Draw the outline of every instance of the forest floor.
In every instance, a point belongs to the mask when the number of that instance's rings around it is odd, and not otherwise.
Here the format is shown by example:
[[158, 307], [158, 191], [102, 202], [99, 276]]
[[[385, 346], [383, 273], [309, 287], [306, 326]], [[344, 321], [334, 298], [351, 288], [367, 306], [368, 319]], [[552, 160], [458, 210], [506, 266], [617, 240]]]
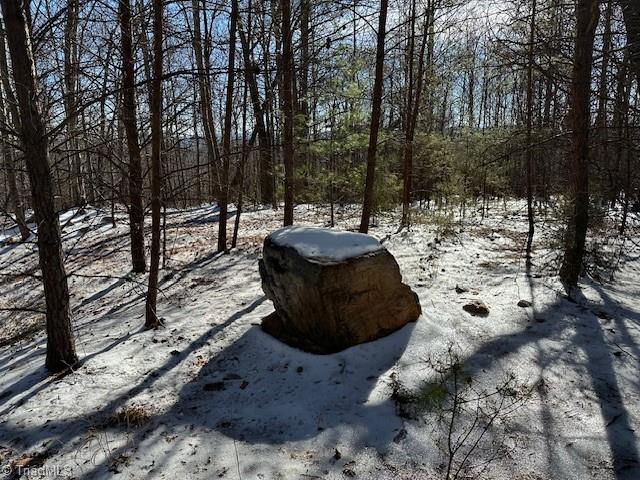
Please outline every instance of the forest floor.
[[[292, 349], [262, 332], [258, 324], [273, 308], [262, 293], [257, 265], [264, 235], [280, 226], [281, 212], [254, 208], [242, 216], [238, 248], [225, 255], [213, 255], [218, 217], [213, 206], [170, 212], [167, 219], [167, 262], [160, 276], [159, 312], [166, 326], [156, 331], [142, 331], [146, 276], [130, 274], [128, 228], [124, 212], [117, 213], [115, 229], [104, 210], [67, 211], [61, 218], [77, 348], [83, 364], [71, 374], [49, 378], [43, 368], [46, 342], [42, 313], [5, 311], [11, 308], [44, 309], [35, 244], [10, 242], [13, 231], [5, 231], [0, 241], [0, 347], [0, 475], [19, 465], [42, 466], [73, 479], [103, 478], [242, 479], [362, 478], [367, 479], [442, 479], [448, 466], [461, 478], [525, 480], [546, 479], [640, 479], [638, 428], [640, 417], [640, 221], [635, 217], [629, 239], [605, 241], [607, 222], [590, 244], [601, 264], [584, 282], [580, 299], [568, 300], [556, 277], [559, 223], [551, 217], [539, 221], [531, 270], [525, 269], [526, 208], [517, 203], [494, 205], [486, 218], [472, 217], [458, 223], [434, 212], [416, 215], [413, 229], [397, 233], [397, 217], [380, 217], [372, 231], [396, 257], [405, 280], [420, 297], [424, 315], [418, 321], [385, 338], [331, 355], [317, 356]], [[328, 210], [299, 205], [295, 215], [299, 224], [324, 225]], [[346, 208], [338, 211], [337, 227], [355, 228], [359, 210]], [[476, 298], [491, 308], [486, 317], [469, 315], [462, 307]], [[531, 301], [530, 307], [518, 307], [519, 300]]]

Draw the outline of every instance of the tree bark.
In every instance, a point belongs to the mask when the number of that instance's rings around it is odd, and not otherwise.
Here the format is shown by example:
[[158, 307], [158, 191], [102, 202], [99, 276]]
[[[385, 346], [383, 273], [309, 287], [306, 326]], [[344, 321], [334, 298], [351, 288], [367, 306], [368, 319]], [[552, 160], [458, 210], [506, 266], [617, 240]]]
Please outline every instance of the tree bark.
[[142, 192], [143, 188], [141, 150], [139, 142], [137, 127], [137, 114], [135, 92], [135, 82], [131, 19], [131, 9], [130, 0], [119, 0], [119, 12], [121, 32], [122, 50], [122, 103], [121, 116], [125, 129], [129, 159], [128, 167], [129, 181], [129, 210], [132, 271], [140, 273], [146, 270], [144, 239], [144, 210], [142, 198]]
[[281, 31], [282, 37], [282, 92], [284, 123], [283, 155], [285, 171], [284, 204], [284, 226], [293, 225], [294, 181], [294, 114], [293, 81], [294, 76], [293, 67], [292, 33], [291, 22], [291, 0], [280, 0], [281, 7], [282, 23]]
[[30, 31], [23, 1], [2, 0], [2, 9], [6, 24], [7, 38], [10, 51], [21, 123], [20, 129], [33, 200], [33, 206], [38, 229], [38, 246], [40, 267], [42, 272], [46, 306], [47, 351], [45, 367], [54, 372], [69, 368], [76, 364], [78, 360], [76, 353], [70, 318], [69, 294], [63, 256], [60, 228], [54, 205], [53, 191], [49, 161], [48, 138], [37, 101], [37, 86]]
[[527, 83], [527, 124], [526, 128], [527, 150], [526, 160], [527, 188], [527, 207], [528, 231], [526, 249], [526, 263], [527, 267], [531, 267], [531, 256], [533, 239], [535, 232], [535, 222], [533, 205], [534, 195], [534, 166], [533, 137], [532, 139], [533, 127], [534, 91], [534, 46], [536, 26], [537, 0], [532, 0], [530, 26], [528, 52]]
[[637, 0], [618, 0], [621, 7], [622, 7], [627, 34], [627, 44], [630, 52], [629, 59], [631, 67], [633, 70], [639, 84], [640, 84], [640, 5]]
[[224, 125], [223, 150], [220, 191], [218, 201], [220, 210], [219, 211], [218, 245], [217, 246], [218, 252], [223, 252], [227, 251], [227, 225], [230, 159], [231, 155], [231, 137], [232, 125], [234, 84], [235, 76], [235, 61], [236, 41], [238, 10], [238, 0], [231, 0], [231, 9], [228, 62], [227, 85]]
[[217, 162], [219, 155], [212, 109], [211, 90], [208, 72], [208, 60], [205, 61], [201, 29], [200, 0], [192, 0], [193, 26], [193, 37], [192, 41], [196, 62], [201, 114], [204, 133], [207, 150], [207, 162], [209, 170], [210, 179], [209, 186], [209, 193], [212, 198], [217, 197], [217, 192], [220, 182], [218, 175], [218, 167]]
[[311, 4], [312, 0], [300, 0], [300, 66], [298, 74], [298, 117], [296, 129], [296, 135], [300, 142], [305, 160], [308, 161], [309, 151], [309, 105], [308, 101], [309, 87], [309, 77], [310, 47], [309, 42], [311, 11]]
[[162, 83], [163, 61], [163, 21], [162, 0], [153, 0], [153, 74], [151, 92], [151, 196], [152, 222], [152, 234], [150, 258], [150, 268], [146, 301], [145, 328], [150, 329], [159, 327], [161, 322], [157, 314], [158, 273], [159, 269], [161, 240], [161, 183], [162, 115]]
[[367, 167], [365, 189], [362, 214], [359, 231], [362, 233], [368, 233], [369, 221], [371, 215], [374, 199], [376, 160], [378, 134], [380, 126], [383, 83], [383, 76], [385, 52], [385, 46], [386, 24], [388, 5], [388, 0], [381, 0], [377, 37], [375, 75], [372, 99], [372, 111], [367, 159]]
[[[15, 174], [16, 170], [16, 159], [7, 139], [1, 139], [2, 147], [7, 179], [10, 208], [14, 213], [20, 234], [23, 241], [29, 238], [30, 232], [25, 219], [24, 207]], [[17, 106], [9, 78], [7, 55], [5, 43], [4, 27], [0, 21], [0, 75], [2, 79], [0, 86], [0, 123], [5, 124], [9, 124], [6, 113], [8, 110], [11, 124], [14, 129], [19, 130], [20, 126], [19, 115], [17, 110]]]
[[273, 162], [271, 152], [271, 145], [270, 138], [265, 123], [264, 113], [256, 79], [258, 67], [252, 60], [249, 43], [249, 33], [241, 30], [240, 34], [243, 56], [245, 81], [248, 85], [250, 98], [254, 115], [259, 143], [259, 159], [258, 172], [260, 189], [259, 194], [260, 202], [264, 204], [269, 204], [276, 205], [273, 171]]
[[564, 256], [559, 276], [568, 290], [576, 287], [582, 268], [586, 236], [589, 219], [589, 151], [590, 101], [594, 38], [600, 14], [598, 0], [579, 0], [576, 7], [577, 28], [572, 79], [570, 104], [571, 108], [570, 115], [572, 150], [568, 171], [570, 188], [569, 197], [572, 204], [572, 212], [569, 218], [565, 236]]
[[[431, 0], [427, 2], [421, 44], [419, 52], [418, 65], [416, 76], [416, 87], [414, 91], [412, 82], [408, 85], [407, 106], [407, 116], [404, 147], [403, 178], [403, 204], [401, 226], [406, 227], [410, 227], [410, 209], [412, 198], [413, 168], [413, 146], [416, 126], [421, 103], [424, 75], [425, 53], [428, 41], [430, 26], [433, 16]], [[412, 62], [414, 47], [413, 40], [410, 49], [410, 62]], [[412, 18], [412, 22], [415, 22], [415, 4]], [[413, 72], [412, 66], [409, 71]]]
[[86, 203], [86, 195], [82, 162], [78, 139], [79, 133], [78, 129], [77, 98], [79, 63], [77, 41], [79, 0], [68, 0], [67, 5], [66, 21], [64, 31], [64, 83], [65, 87], [64, 98], [64, 104], [67, 120], [67, 142], [72, 169], [71, 186], [74, 204], [82, 206]]

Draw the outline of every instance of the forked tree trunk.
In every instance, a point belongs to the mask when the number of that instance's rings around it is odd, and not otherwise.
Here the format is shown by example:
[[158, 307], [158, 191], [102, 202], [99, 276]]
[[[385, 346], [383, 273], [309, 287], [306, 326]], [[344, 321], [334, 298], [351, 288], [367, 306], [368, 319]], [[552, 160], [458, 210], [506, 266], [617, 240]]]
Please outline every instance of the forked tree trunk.
[[122, 101], [121, 118], [125, 128], [129, 160], [128, 166], [129, 180], [129, 210], [132, 268], [134, 272], [144, 272], [146, 268], [144, 242], [144, 211], [142, 197], [143, 182], [142, 178], [141, 153], [137, 129], [137, 117], [135, 91], [135, 80], [131, 20], [131, 9], [130, 0], [119, 0], [119, 11], [122, 45]]
[[[425, 67], [425, 53], [429, 37], [429, 32], [433, 14], [431, 1], [428, 1], [424, 15], [423, 29], [421, 43], [418, 60], [418, 67], [416, 75], [416, 86], [414, 90], [412, 82], [409, 83], [406, 107], [407, 109], [407, 114], [404, 149], [403, 176], [403, 202], [401, 227], [409, 227], [411, 221], [410, 212], [410, 208], [412, 200], [413, 168], [413, 146], [416, 126], [421, 104]], [[414, 46], [414, 42], [411, 40], [410, 53], [410, 59], [413, 59]], [[413, 8], [412, 23], [416, 22], [415, 3]], [[413, 75], [413, 67], [410, 66], [411, 77]], [[412, 26], [412, 38], [414, 33]]]
[[372, 102], [372, 112], [370, 130], [369, 143], [367, 155], [367, 165], [365, 189], [362, 214], [359, 231], [362, 233], [367, 233], [374, 200], [376, 160], [377, 146], [381, 115], [382, 92], [383, 86], [383, 74], [385, 53], [384, 49], [386, 30], [386, 23], [388, 4], [388, 0], [381, 0], [378, 28], [376, 54], [376, 63]]
[[64, 264], [60, 228], [57, 214], [55, 210], [51, 175], [49, 162], [48, 139], [40, 110], [37, 103], [37, 90], [35, 69], [31, 46], [30, 31], [23, 3], [12, 0], [2, 0], [2, 9], [6, 24], [8, 42], [11, 58], [21, 125], [20, 129], [33, 200], [33, 205], [38, 231], [38, 240], [39, 262], [42, 273], [46, 304], [46, 319], [47, 341], [46, 368], [52, 371], [59, 371], [71, 367], [77, 363], [78, 359], [76, 354], [70, 319], [69, 295]]
[[161, 181], [162, 115], [162, 82], [163, 60], [163, 19], [162, 0], [153, 0], [153, 73], [151, 93], [151, 195], [152, 221], [152, 234], [150, 258], [150, 266], [145, 317], [145, 329], [158, 328], [162, 324], [157, 314], [158, 274], [159, 269], [161, 241]]
[[579, 0], [576, 7], [577, 29], [575, 45], [574, 64], [572, 77], [570, 123], [572, 134], [572, 150], [569, 168], [570, 199], [573, 204], [566, 231], [564, 256], [560, 272], [560, 277], [567, 290], [576, 287], [581, 273], [589, 218], [589, 148], [590, 102], [594, 38], [600, 14], [598, 0]]
[[201, 28], [200, 4], [201, 0], [192, 0], [193, 28], [193, 33], [192, 44], [196, 61], [197, 75], [201, 115], [203, 128], [207, 151], [207, 163], [210, 175], [209, 182], [209, 193], [212, 198], [216, 196], [219, 185], [218, 170], [217, 162], [219, 155], [213, 118], [211, 95], [211, 87], [208, 73], [209, 69], [209, 65], [208, 56], [205, 60]]
[[260, 187], [259, 192], [260, 202], [264, 204], [269, 204], [276, 205], [273, 171], [273, 162], [271, 152], [271, 144], [264, 117], [264, 111], [260, 97], [257, 81], [257, 73], [258, 67], [252, 59], [249, 45], [250, 37], [249, 33], [241, 30], [240, 35], [243, 56], [245, 81], [248, 85], [251, 103], [256, 124], [257, 134], [259, 142], [259, 157], [258, 174]]

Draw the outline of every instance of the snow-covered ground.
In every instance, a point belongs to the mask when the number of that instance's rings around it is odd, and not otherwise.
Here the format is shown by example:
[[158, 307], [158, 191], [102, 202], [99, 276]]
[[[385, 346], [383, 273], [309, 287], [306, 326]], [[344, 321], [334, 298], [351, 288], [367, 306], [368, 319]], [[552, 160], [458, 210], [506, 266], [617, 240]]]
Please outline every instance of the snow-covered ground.
[[[0, 359], [0, 473], [15, 461], [40, 465], [77, 479], [122, 478], [211, 479], [297, 479], [301, 478], [440, 479], [447, 461], [445, 431], [438, 419], [444, 413], [425, 408], [412, 418], [404, 418], [393, 394], [399, 384], [412, 392], [434, 377], [433, 363], [452, 348], [460, 357], [473, 384], [494, 388], [510, 372], [528, 394], [521, 406], [491, 428], [487, 438], [500, 438], [501, 450], [471, 453], [491, 459], [480, 478], [518, 480], [549, 479], [640, 479], [638, 424], [640, 413], [640, 253], [637, 218], [612, 282], [587, 281], [577, 302], [567, 300], [554, 274], [558, 224], [551, 220], [539, 222], [532, 271], [527, 274], [522, 253], [527, 231], [523, 205], [514, 203], [505, 210], [496, 204], [486, 219], [472, 218], [456, 225], [452, 235], [441, 237], [442, 221], [433, 223], [431, 212], [410, 230], [397, 233], [397, 217], [379, 217], [379, 225], [370, 231], [396, 256], [405, 280], [418, 294], [424, 311], [419, 321], [385, 338], [331, 355], [317, 356], [292, 349], [263, 333], [258, 323], [273, 310], [261, 291], [257, 265], [264, 236], [280, 226], [281, 213], [259, 208], [243, 215], [237, 249], [226, 255], [214, 255], [217, 213], [213, 206], [170, 212], [167, 224], [167, 263], [160, 276], [159, 311], [166, 327], [156, 331], [142, 331], [146, 278], [129, 273], [129, 244], [125, 214], [117, 213], [115, 229], [103, 211], [66, 212], [62, 219], [77, 348], [84, 363], [73, 374], [49, 378], [44, 370], [43, 303], [35, 245], [11, 243], [9, 230], [0, 237]], [[295, 211], [298, 224], [322, 227], [328, 212], [301, 205]], [[478, 298], [491, 308], [487, 317], [470, 316], [461, 306]], [[338, 227], [353, 230], [359, 221], [357, 209], [345, 209], [338, 217]], [[517, 307], [519, 300], [530, 300], [532, 307]], [[35, 310], [30, 312], [6, 311], [17, 307]]]

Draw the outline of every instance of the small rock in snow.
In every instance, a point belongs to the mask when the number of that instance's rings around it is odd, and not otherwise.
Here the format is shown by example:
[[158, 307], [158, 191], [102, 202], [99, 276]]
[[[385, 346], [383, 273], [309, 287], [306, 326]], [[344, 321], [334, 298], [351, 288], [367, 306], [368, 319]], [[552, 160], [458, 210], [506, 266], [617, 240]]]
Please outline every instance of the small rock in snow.
[[483, 302], [479, 300], [473, 300], [473, 301], [463, 306], [464, 310], [474, 316], [485, 316], [489, 314], [489, 307]]
[[407, 437], [407, 433], [406, 429], [402, 428], [398, 433], [393, 439], [394, 443], [399, 443]]
[[212, 383], [208, 383], [203, 386], [203, 390], [206, 391], [218, 391], [225, 390], [225, 387], [224, 382], [214, 382]]
[[469, 288], [465, 286], [457, 285], [456, 285], [455, 289], [456, 293], [460, 294], [469, 292]]
[[527, 308], [532, 306], [532, 302], [522, 299], [517, 304], [517, 306], [523, 308]]
[[345, 468], [343, 471], [343, 474], [348, 477], [355, 477], [356, 475], [355, 471], [353, 469], [349, 468]]

